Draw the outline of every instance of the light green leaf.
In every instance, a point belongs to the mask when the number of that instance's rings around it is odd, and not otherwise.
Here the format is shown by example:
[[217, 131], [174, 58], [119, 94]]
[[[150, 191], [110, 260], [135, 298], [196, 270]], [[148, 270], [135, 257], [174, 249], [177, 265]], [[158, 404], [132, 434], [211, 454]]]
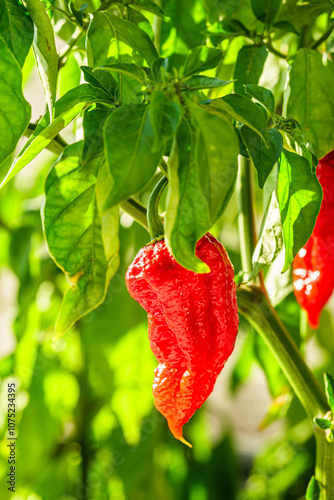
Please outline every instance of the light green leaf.
[[[119, 264], [118, 251], [118, 209], [109, 211], [104, 216], [103, 224], [98, 212], [95, 190], [96, 178], [102, 161], [100, 156], [90, 157], [86, 162], [82, 162], [82, 151], [83, 143], [79, 142], [67, 147], [59, 161], [54, 166], [47, 177], [45, 189], [46, 196], [44, 210], [44, 229], [47, 242], [50, 252], [56, 263], [66, 274], [72, 286], [65, 293], [56, 326], [56, 335], [60, 336], [80, 318], [102, 303], [105, 297], [110, 279], [117, 269]], [[103, 229], [108, 237], [106, 242], [103, 237]]]
[[230, 94], [218, 99], [216, 99], [209, 101], [209, 107], [213, 109], [214, 111], [219, 112], [231, 117], [247, 126], [259, 134], [269, 147], [269, 140], [267, 128], [267, 123], [263, 113], [256, 104], [246, 97], [235, 94]]
[[278, 186], [278, 198], [282, 220], [285, 252], [285, 260], [283, 272], [287, 270], [291, 264], [295, 256], [307, 241], [311, 235], [320, 209], [322, 198], [322, 190], [316, 175], [311, 173], [308, 161], [303, 157], [283, 149], [279, 165]]
[[283, 232], [279, 207], [276, 191], [277, 187], [277, 169], [269, 176], [265, 188], [269, 193], [266, 204], [258, 242], [255, 249], [252, 260], [252, 270], [251, 274], [248, 278], [248, 281], [254, 279], [260, 271], [272, 263], [276, 258], [283, 248]]
[[131, 4], [132, 7], [141, 10], [145, 10], [154, 14], [159, 17], [164, 17], [165, 13], [164, 12], [156, 3], [151, 0], [137, 0], [136, 3]]
[[259, 20], [268, 25], [271, 25], [279, 11], [283, 0], [251, 0], [252, 9], [255, 15]]
[[9, 48], [22, 68], [26, 57], [28, 53], [33, 40], [34, 26], [24, 6], [17, 0], [2, 0], [0, 3], [0, 31], [1, 35], [5, 40]]
[[34, 24], [35, 28], [34, 40], [33, 44], [35, 56], [37, 63], [38, 69], [44, 90], [49, 110], [50, 116], [51, 118], [53, 115], [53, 106], [56, 93], [58, 66], [58, 58], [55, 43], [54, 31], [47, 13], [41, 0], [26, 0], [25, 2], [27, 9]]
[[329, 373], [325, 373], [324, 377], [325, 381], [325, 387], [327, 399], [333, 415], [334, 415], [334, 379]]
[[313, 475], [308, 485], [306, 495], [306, 500], [320, 500], [320, 494], [321, 492], [319, 483], [315, 478]]
[[145, 187], [154, 174], [161, 158], [162, 150], [152, 153], [154, 138], [154, 133], [151, 122], [148, 105], [144, 104], [130, 104], [117, 109], [107, 120], [104, 131], [104, 136], [106, 152], [106, 159], [110, 174], [113, 181], [113, 187], [105, 206], [104, 210], [137, 193]]
[[252, 45], [248, 46], [244, 45], [239, 51], [233, 77], [236, 80], [234, 84], [235, 92], [241, 95], [245, 95], [244, 85], [249, 84], [257, 84], [262, 73], [265, 62], [267, 58], [268, 52], [266, 46], [258, 46]]
[[275, 111], [275, 99], [273, 94], [270, 90], [260, 86], [256, 84], [246, 84], [245, 87], [246, 93], [250, 95], [265, 106], [269, 112], [270, 115], [273, 116]]
[[238, 139], [231, 125], [223, 118], [209, 113], [203, 108], [189, 102], [189, 106], [193, 124], [193, 129], [187, 119], [183, 121], [177, 133], [169, 166], [169, 181], [167, 200], [166, 231], [166, 243], [176, 259], [181, 265], [195, 272], [208, 272], [208, 267], [195, 256], [195, 249], [197, 241], [211, 228], [224, 211], [232, 193], [236, 178], [237, 170]]
[[245, 144], [256, 169], [258, 174], [258, 183], [260, 188], [262, 189], [267, 178], [276, 162], [277, 162], [281, 154], [283, 146], [283, 139], [281, 134], [275, 128], [268, 130], [269, 148], [267, 147], [265, 143], [259, 135], [249, 128], [244, 125], [241, 129], [241, 133], [242, 139]]
[[14, 56], [7, 46], [4, 39], [0, 36], [0, 72], [1, 76], [0, 83], [0, 131], [1, 135], [0, 148], [0, 165], [5, 161], [14, 150], [19, 139], [26, 129], [29, 123], [31, 112], [30, 106], [24, 98], [22, 91], [22, 76], [20, 67]]
[[311, 142], [315, 153], [320, 158], [329, 152], [334, 149], [334, 95], [331, 91], [334, 79], [334, 64], [328, 60], [326, 65], [323, 65], [322, 54], [309, 49], [302, 49], [293, 58], [291, 64], [292, 67], [289, 82], [291, 90], [287, 104], [287, 116], [296, 120], [304, 130], [306, 139]]
[[163, 92], [159, 90], [155, 90], [152, 94], [150, 100], [150, 114], [152, 125], [154, 132], [154, 138], [153, 151], [160, 151], [162, 146], [165, 146], [168, 141], [172, 140], [180, 121], [181, 115], [181, 107], [174, 101], [169, 100]]
[[218, 88], [233, 83], [230, 81], [226, 81], [215, 78], [199, 75], [195, 75], [181, 83], [181, 89], [184, 88], [191, 91], [196, 91], [202, 89]]
[[0, 186], [0, 188], [4, 185], [20, 171], [44, 149], [47, 147], [47, 146], [59, 132], [65, 128], [76, 116], [89, 105], [85, 103], [79, 103], [69, 110], [61, 114], [49, 125], [40, 132], [23, 152], [18, 155], [5, 177]]

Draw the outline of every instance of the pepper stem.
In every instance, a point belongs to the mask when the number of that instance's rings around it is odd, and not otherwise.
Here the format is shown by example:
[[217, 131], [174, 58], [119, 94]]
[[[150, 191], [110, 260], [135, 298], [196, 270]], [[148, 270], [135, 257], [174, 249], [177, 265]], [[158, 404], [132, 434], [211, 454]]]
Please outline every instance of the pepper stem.
[[147, 220], [149, 232], [151, 236], [152, 240], [156, 240], [160, 238], [164, 235], [164, 228], [162, 223], [158, 212], [159, 204], [160, 199], [163, 191], [168, 183], [168, 179], [164, 175], [159, 181], [154, 188], [151, 194], [148, 202], [147, 211]]

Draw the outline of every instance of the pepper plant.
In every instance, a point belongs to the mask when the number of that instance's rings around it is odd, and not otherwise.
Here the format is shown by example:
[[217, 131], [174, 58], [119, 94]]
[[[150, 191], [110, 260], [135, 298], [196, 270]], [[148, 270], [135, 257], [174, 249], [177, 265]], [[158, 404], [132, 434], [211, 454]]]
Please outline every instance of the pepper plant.
[[[60, 338], [103, 303], [120, 264], [119, 219], [126, 213], [155, 237], [163, 233], [165, 244], [179, 266], [201, 275], [210, 269], [195, 253], [196, 243], [209, 231], [219, 235], [227, 249], [230, 243], [222, 225], [231, 204], [237, 203], [241, 263], [235, 260], [239, 315], [263, 338], [311, 420], [316, 442], [316, 465], [306, 498], [334, 499], [334, 446], [333, 442], [334, 382], [329, 373], [322, 387], [305, 360], [302, 344], [313, 334], [302, 311], [298, 339], [284, 325], [277, 311], [292, 290], [291, 263], [312, 235], [324, 196], [316, 172], [318, 161], [334, 149], [334, 85], [332, 1], [234, 0], [230, 2], [215, 0], [91, 0], [87, 2], [62, 0], [2, 0], [0, 6], [0, 131], [0, 180], [4, 199], [15, 176], [34, 174], [34, 160], [44, 149], [52, 153], [53, 164], [46, 177], [41, 213], [44, 234], [50, 255], [69, 280], [55, 325], [55, 337]], [[37, 67], [44, 91], [45, 113], [39, 120], [31, 120], [31, 107], [22, 90], [22, 78], [26, 81], [33, 64]], [[160, 191], [149, 214], [146, 201], [162, 178], [166, 193], [163, 213], [158, 214]], [[273, 268], [280, 296], [271, 295]], [[135, 230], [130, 224], [129, 235]]]

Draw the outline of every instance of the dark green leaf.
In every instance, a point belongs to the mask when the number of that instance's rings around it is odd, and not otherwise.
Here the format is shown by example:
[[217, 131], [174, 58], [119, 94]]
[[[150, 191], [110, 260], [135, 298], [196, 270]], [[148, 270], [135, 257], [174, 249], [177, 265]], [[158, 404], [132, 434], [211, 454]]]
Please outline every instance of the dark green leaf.
[[199, 46], [189, 51], [185, 64], [184, 71], [184, 75], [189, 75], [202, 72], [206, 70], [211, 69], [217, 66], [221, 60], [223, 55], [222, 51], [218, 49], [210, 47], [204, 46]]
[[265, 187], [268, 194], [262, 224], [261, 226], [259, 239], [254, 252], [252, 260], [253, 266], [252, 272], [248, 279], [251, 280], [263, 269], [272, 263], [276, 258], [283, 248], [283, 232], [279, 207], [276, 191], [277, 189], [277, 169], [274, 170], [269, 178]]
[[154, 138], [153, 151], [155, 152], [160, 151], [162, 146], [165, 146], [168, 141], [172, 140], [180, 121], [181, 113], [180, 106], [174, 101], [168, 100], [164, 93], [159, 90], [155, 90], [151, 96], [150, 101], [150, 113], [152, 125], [154, 132]]
[[329, 405], [331, 409], [332, 414], [334, 414], [334, 379], [329, 373], [325, 373], [324, 377], [325, 381], [325, 386], [326, 394]]
[[244, 85], [249, 84], [257, 84], [262, 73], [265, 62], [267, 58], [268, 52], [265, 46], [258, 46], [252, 45], [250, 46], [243, 46], [239, 52], [237, 59], [233, 77], [236, 81], [234, 84], [235, 92], [241, 95], [245, 95]]
[[246, 93], [250, 95], [265, 106], [269, 112], [270, 115], [273, 116], [275, 109], [275, 100], [273, 95], [270, 90], [260, 86], [256, 84], [246, 84], [245, 87]]
[[196, 91], [202, 89], [218, 88], [233, 83], [230, 81], [225, 81], [215, 78], [199, 75], [195, 75], [181, 83], [181, 87], [192, 91]]
[[79, 10], [76, 10], [76, 9], [73, 2], [69, 2], [68, 6], [70, 11], [76, 19], [81, 27], [85, 26], [84, 25], [83, 18], [83, 14], [88, 5], [89, 4], [85, 3], [81, 5]]
[[20, 171], [43, 150], [45, 149], [47, 145], [51, 142], [58, 133], [62, 130], [84, 109], [88, 106], [86, 103], [79, 103], [69, 110], [61, 114], [49, 125], [40, 132], [29, 145], [29, 146], [20, 152], [6, 175], [0, 187], [4, 185]]
[[287, 270], [292, 262], [294, 257], [311, 236], [321, 204], [322, 198], [322, 190], [316, 175], [311, 173], [308, 161], [303, 157], [284, 149], [280, 160], [278, 182], [278, 197], [283, 227], [285, 254], [285, 260], [283, 272]]
[[104, 216], [104, 222], [108, 228], [108, 241], [105, 243], [103, 236], [102, 221], [98, 213], [95, 191], [96, 178], [101, 162], [100, 156], [89, 158], [86, 162], [82, 162], [82, 141], [67, 147], [62, 156], [49, 173], [45, 186], [46, 198], [44, 209], [44, 227], [46, 238], [50, 252], [58, 266], [63, 269], [71, 283], [71, 287], [66, 290], [56, 326], [56, 335], [60, 336], [81, 317], [99, 305], [104, 300], [109, 282], [118, 267], [118, 209], [110, 211]]
[[247, 126], [259, 134], [269, 146], [269, 140], [267, 128], [267, 123], [263, 113], [259, 108], [252, 100], [240, 95], [234, 94], [230, 94], [222, 98], [209, 101], [210, 107], [216, 111], [221, 112], [228, 115]]
[[245, 126], [241, 127], [241, 136], [248, 150], [258, 174], [258, 183], [260, 188], [263, 188], [265, 182], [273, 167], [278, 160], [281, 154], [283, 146], [283, 137], [275, 128], [268, 130], [269, 148], [268, 148], [263, 140], [256, 132]]
[[264, 23], [268, 25], [271, 25], [279, 11], [283, 0], [251, 0], [251, 5], [254, 13], [257, 18]]
[[333, 133], [334, 125], [334, 95], [330, 90], [334, 80], [334, 64], [328, 60], [326, 66], [323, 64], [322, 55], [309, 49], [301, 49], [292, 60], [292, 67], [290, 75], [290, 93], [287, 105], [287, 116], [296, 120], [305, 132], [306, 139], [310, 141], [317, 156], [320, 158], [329, 152], [334, 149], [334, 137]]
[[9, 49], [11, 50], [22, 68], [26, 57], [28, 53], [33, 40], [34, 32], [33, 24], [24, 6], [17, 0], [3, 0], [0, 4], [0, 31], [1, 35], [5, 40]]
[[316, 480], [314, 476], [313, 475], [308, 485], [305, 499], [308, 500], [320, 500], [320, 494], [321, 492], [319, 484], [317, 480]]
[[108, 93], [113, 97], [114, 97], [118, 86], [116, 81], [110, 73], [103, 71], [95, 69], [93, 73], [93, 68], [86, 66], [81, 66], [81, 70], [83, 71], [85, 80], [93, 86], [93, 87], [98, 88]]
[[114, 184], [104, 209], [111, 207], [130, 196], [135, 194], [145, 187], [154, 174], [161, 158], [162, 150], [152, 153], [154, 138], [154, 133], [149, 112], [149, 107], [145, 104], [130, 105], [122, 107], [113, 112], [106, 122], [104, 133], [107, 162]]
[[1, 76], [0, 83], [0, 133], [1, 137], [0, 146], [0, 165], [5, 161], [14, 150], [20, 137], [28, 126], [31, 114], [30, 106], [24, 98], [22, 91], [22, 76], [20, 67], [14, 56], [7, 46], [3, 38], [0, 36], [0, 72]]
[[25, 4], [32, 20], [35, 26], [35, 32], [33, 46], [39, 72], [48, 105], [50, 116], [51, 118], [53, 113], [53, 106], [55, 99], [56, 93], [58, 66], [58, 59], [53, 28], [50, 20], [43, 4], [40, 0], [26, 0]]
[[328, 420], [324, 418], [314, 418], [314, 422], [317, 426], [319, 428], [323, 430], [326, 430], [331, 428], [332, 426], [331, 422]]
[[168, 61], [167, 59], [160, 57], [156, 59], [155, 59], [152, 64], [151, 67], [152, 75], [155, 80], [155, 81], [159, 82], [161, 78], [160, 77], [160, 73], [165, 69], [166, 71], [166, 68]]
[[238, 144], [237, 137], [232, 127], [224, 118], [208, 113], [205, 109], [194, 104], [189, 103], [194, 130], [185, 119], [177, 133], [169, 168], [170, 182], [168, 192], [166, 223], [166, 243], [179, 263], [185, 267], [196, 272], [208, 272], [208, 267], [195, 256], [195, 249], [196, 243], [214, 224], [224, 211], [233, 191], [237, 172], [237, 164]]
[[272, 24], [273, 27], [282, 31], [290, 33], [293, 33], [297, 35], [300, 35], [300, 33], [294, 26], [291, 22], [287, 21], [278, 21]]

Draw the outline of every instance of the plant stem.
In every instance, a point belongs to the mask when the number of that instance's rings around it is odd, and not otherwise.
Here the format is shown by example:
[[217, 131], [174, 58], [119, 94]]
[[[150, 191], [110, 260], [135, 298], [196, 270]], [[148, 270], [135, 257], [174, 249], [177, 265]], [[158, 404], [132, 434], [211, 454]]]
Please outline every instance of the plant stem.
[[325, 33], [317, 40], [313, 42], [310, 46], [311, 49], [315, 49], [319, 47], [322, 43], [326, 41], [331, 34], [334, 28], [334, 23], [331, 23]]
[[153, 241], [161, 238], [164, 234], [164, 228], [162, 223], [158, 212], [159, 204], [160, 199], [163, 191], [167, 185], [168, 180], [164, 175], [158, 182], [154, 188], [151, 194], [148, 202], [147, 213], [147, 220], [149, 232]]
[[282, 323], [262, 290], [255, 286], [249, 287], [241, 286], [237, 292], [239, 311], [261, 336], [265, 342], [272, 351], [300, 401], [311, 418], [324, 416], [329, 409], [325, 394], [315, 377], [304, 361], [298, 348]]
[[68, 56], [73, 49], [78, 43], [85, 33], [85, 29], [78, 28], [77, 29], [74, 33], [72, 38], [69, 43], [67, 48], [61, 53], [59, 54], [58, 61], [58, 68], [60, 69], [65, 63]]
[[[68, 144], [67, 143], [60, 135], [56, 135], [52, 141], [46, 146], [46, 149], [58, 156], [60, 155]], [[30, 123], [24, 133], [25, 136], [29, 138], [32, 135], [36, 128], [36, 124]]]
[[334, 499], [334, 473], [333, 475], [334, 467], [334, 443], [329, 443], [326, 439], [324, 431], [315, 427], [316, 449], [316, 460], [315, 477], [320, 484], [321, 488], [319, 500], [330, 500]]
[[285, 55], [277, 50], [272, 46], [271, 40], [269, 40], [266, 45], [269, 51], [278, 57], [285, 60], [287, 59], [287, 55]]
[[120, 203], [120, 206], [123, 211], [127, 213], [133, 217], [135, 221], [142, 225], [147, 231], [148, 229], [147, 218], [147, 211], [144, 205], [143, 205], [137, 200], [131, 197], [124, 201]]
[[253, 207], [252, 184], [251, 165], [249, 160], [240, 155], [239, 158], [239, 168], [236, 191], [239, 212], [238, 217], [238, 225], [241, 254], [242, 268], [248, 274], [250, 274], [252, 269], [252, 256], [255, 246], [256, 237], [255, 230], [255, 225]]

